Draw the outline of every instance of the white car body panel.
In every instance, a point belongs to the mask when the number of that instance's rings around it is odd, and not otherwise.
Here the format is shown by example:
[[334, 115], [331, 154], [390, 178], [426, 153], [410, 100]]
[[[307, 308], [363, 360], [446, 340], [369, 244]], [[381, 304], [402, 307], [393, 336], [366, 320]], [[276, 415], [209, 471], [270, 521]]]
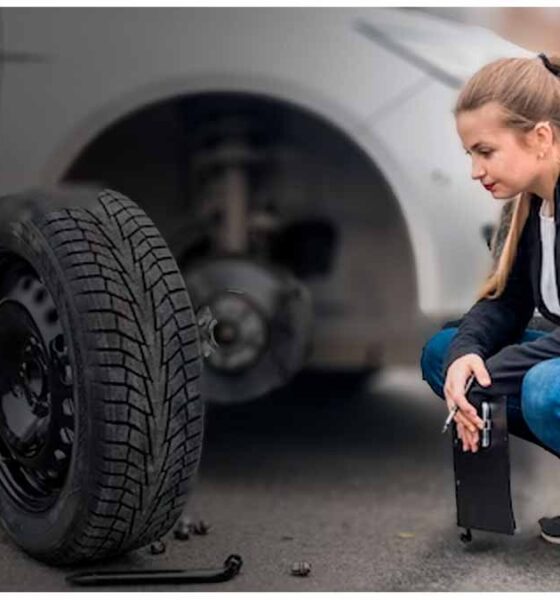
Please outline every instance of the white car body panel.
[[359, 146], [379, 168], [399, 202], [410, 237], [414, 257], [419, 308], [428, 317], [463, 312], [472, 302], [476, 288], [491, 262], [480, 234], [481, 226], [496, 219], [500, 205], [470, 179], [470, 162], [462, 150], [451, 112], [456, 91], [355, 29], [358, 21], [368, 22], [441, 70], [463, 80], [484, 63], [499, 56], [526, 55], [525, 51], [480, 28], [450, 23], [431, 16], [398, 9], [336, 9], [198, 8], [51, 9], [10, 8], [2, 10], [3, 49], [9, 59], [3, 66], [0, 109], [0, 193], [14, 192], [31, 186], [55, 184], [83, 148], [104, 129], [126, 114], [161, 99], [201, 91], [245, 91], [281, 99], [312, 112], [341, 130]]

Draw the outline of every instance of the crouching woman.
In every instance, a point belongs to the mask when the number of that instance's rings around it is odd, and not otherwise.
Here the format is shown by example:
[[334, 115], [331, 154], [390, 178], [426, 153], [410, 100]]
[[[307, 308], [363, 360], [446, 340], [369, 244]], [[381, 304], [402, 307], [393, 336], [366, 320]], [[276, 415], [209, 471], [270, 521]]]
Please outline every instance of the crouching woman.
[[[556, 325], [560, 325], [560, 59], [541, 54], [536, 58], [514, 58], [497, 60], [481, 68], [461, 90], [454, 109], [457, 131], [466, 152], [471, 158], [471, 176], [485, 187], [494, 199], [514, 202], [505, 242], [491, 273], [483, 284], [475, 303], [456, 327], [446, 327], [431, 338], [423, 348], [421, 362], [423, 377], [437, 395], [446, 401], [449, 410], [459, 407], [454, 419], [464, 451], [478, 452], [482, 420], [464, 393], [467, 381], [472, 374], [475, 379], [468, 396], [505, 396], [510, 432], [560, 456], [560, 327], [549, 332], [526, 329], [536, 307], [545, 318]], [[560, 544], [560, 517], [540, 519], [541, 535], [549, 541]]]

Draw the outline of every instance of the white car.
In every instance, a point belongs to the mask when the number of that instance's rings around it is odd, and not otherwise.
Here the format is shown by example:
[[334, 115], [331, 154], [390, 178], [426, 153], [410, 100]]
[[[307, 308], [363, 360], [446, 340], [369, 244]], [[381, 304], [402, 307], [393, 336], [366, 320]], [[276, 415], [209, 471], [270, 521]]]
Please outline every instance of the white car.
[[336, 370], [366, 370], [392, 360], [418, 360], [419, 343], [430, 327], [461, 314], [472, 304], [477, 287], [490, 265], [491, 258], [482, 231], [496, 220], [500, 205], [470, 178], [470, 163], [455, 131], [452, 107], [462, 81], [485, 63], [497, 57], [529, 54], [487, 30], [404, 9], [268, 8], [8, 8], [1, 10], [3, 56], [0, 110], [0, 193], [36, 187], [92, 183], [114, 188], [138, 202], [156, 223], [177, 259], [204, 329], [209, 331], [204, 379], [208, 398], [226, 403], [254, 398], [284, 384], [303, 367]]

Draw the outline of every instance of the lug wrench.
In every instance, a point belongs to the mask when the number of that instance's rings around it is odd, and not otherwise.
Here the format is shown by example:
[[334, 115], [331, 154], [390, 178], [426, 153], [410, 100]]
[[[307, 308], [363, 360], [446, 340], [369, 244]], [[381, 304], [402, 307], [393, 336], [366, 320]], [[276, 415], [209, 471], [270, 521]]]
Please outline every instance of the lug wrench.
[[65, 578], [68, 582], [75, 585], [86, 586], [150, 584], [159, 584], [163, 583], [170, 584], [213, 583], [228, 581], [239, 574], [242, 564], [241, 556], [233, 554], [227, 557], [222, 569], [179, 570], [148, 570], [126, 571], [93, 571], [76, 573]]

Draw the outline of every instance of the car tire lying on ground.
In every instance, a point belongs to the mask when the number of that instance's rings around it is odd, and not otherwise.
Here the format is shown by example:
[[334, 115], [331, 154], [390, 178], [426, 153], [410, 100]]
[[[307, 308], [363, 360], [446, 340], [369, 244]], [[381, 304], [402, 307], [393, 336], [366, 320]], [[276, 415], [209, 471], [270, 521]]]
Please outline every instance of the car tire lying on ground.
[[203, 432], [203, 406], [199, 391], [201, 368], [200, 346], [192, 306], [181, 275], [166, 244], [152, 222], [134, 202], [115, 192], [34, 192], [0, 199], [0, 519], [11, 538], [33, 557], [51, 564], [71, 564], [98, 560], [144, 546], [168, 532], [182, 512], [192, 479], [198, 468]]

